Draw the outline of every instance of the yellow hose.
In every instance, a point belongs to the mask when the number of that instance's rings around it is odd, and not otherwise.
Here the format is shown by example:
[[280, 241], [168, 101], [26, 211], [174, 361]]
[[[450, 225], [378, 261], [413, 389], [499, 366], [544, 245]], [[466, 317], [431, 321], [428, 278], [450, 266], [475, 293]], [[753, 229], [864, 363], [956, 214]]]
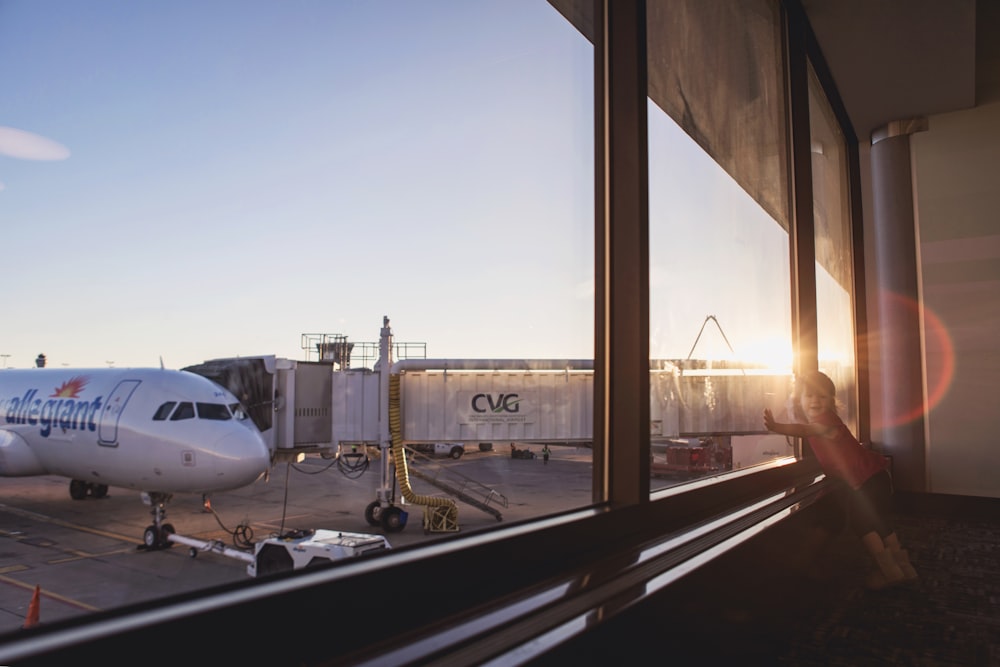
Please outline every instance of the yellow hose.
[[389, 392], [389, 420], [392, 446], [391, 448], [397, 479], [402, 497], [409, 503], [424, 506], [424, 530], [430, 532], [454, 532], [459, 530], [457, 520], [457, 505], [453, 499], [419, 495], [414, 493], [409, 481], [407, 463], [402, 441], [400, 394], [401, 381], [399, 374], [390, 375]]

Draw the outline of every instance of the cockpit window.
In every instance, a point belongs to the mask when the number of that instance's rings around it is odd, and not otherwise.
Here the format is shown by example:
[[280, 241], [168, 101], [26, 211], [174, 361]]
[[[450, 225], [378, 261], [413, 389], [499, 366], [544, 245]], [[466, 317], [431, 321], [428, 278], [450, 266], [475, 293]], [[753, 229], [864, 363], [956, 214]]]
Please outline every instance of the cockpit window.
[[176, 404], [176, 402], [170, 401], [162, 404], [156, 411], [153, 417], [153, 420], [159, 421], [167, 419], [170, 413]]
[[[189, 402], [183, 402], [179, 404], [175, 402], [166, 402], [159, 407], [153, 417], [156, 421], [165, 420], [169, 416], [172, 421], [191, 419], [196, 417], [209, 420], [227, 420], [232, 419], [235, 413], [237, 419], [242, 419], [244, 416], [237, 403], [231, 407], [224, 404], [202, 403], [193, 404]], [[176, 405], [177, 407], [172, 416], [169, 415]], [[194, 410], [197, 405], [197, 412]]]
[[198, 417], [202, 419], [215, 420], [228, 420], [232, 418], [229, 408], [224, 404], [204, 403], [197, 403], [197, 407]]
[[173, 421], [196, 418], [194, 406], [191, 402], [183, 402], [178, 405], [176, 410], [171, 417], [172, 422]]

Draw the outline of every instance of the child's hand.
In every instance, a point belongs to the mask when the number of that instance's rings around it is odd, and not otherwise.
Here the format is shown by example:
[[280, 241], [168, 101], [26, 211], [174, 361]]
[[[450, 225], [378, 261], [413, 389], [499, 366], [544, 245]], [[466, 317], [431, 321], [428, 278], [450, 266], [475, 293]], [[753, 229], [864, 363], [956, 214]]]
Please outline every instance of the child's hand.
[[764, 423], [765, 427], [768, 431], [773, 431], [776, 423], [771, 410], [769, 408], [765, 408], [763, 412]]

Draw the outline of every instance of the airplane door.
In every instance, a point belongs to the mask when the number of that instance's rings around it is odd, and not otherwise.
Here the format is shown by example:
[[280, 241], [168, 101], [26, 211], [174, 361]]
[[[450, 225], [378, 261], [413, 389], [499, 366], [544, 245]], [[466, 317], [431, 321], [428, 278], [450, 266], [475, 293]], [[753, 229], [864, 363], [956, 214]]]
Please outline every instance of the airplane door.
[[141, 382], [140, 380], [124, 380], [119, 382], [109, 395], [101, 412], [98, 433], [98, 444], [110, 446], [117, 444], [117, 434], [119, 421], [126, 404], [135, 390]]

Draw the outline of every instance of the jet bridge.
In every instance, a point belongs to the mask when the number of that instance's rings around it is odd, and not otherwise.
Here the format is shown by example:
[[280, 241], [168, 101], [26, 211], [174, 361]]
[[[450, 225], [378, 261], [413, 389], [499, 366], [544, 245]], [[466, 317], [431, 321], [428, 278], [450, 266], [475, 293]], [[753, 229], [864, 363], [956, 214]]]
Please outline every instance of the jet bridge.
[[[415, 447], [444, 442], [474, 446], [480, 442], [537, 442], [588, 445], [593, 441], [593, 360], [572, 359], [393, 359], [392, 331], [385, 317], [374, 368], [354, 367], [341, 356], [337, 362], [298, 362], [271, 356], [213, 360], [186, 369], [214, 379], [241, 399], [278, 461], [291, 460], [312, 452], [336, 459], [345, 475], [368, 467], [368, 450], [379, 449], [380, 485], [365, 512], [366, 521], [391, 533], [404, 529], [407, 515], [396, 503], [397, 490], [407, 503], [424, 506], [423, 528], [429, 532], [458, 531], [456, 498], [500, 518], [496, 505], [506, 506], [506, 497], [475, 485], [444, 480], [423, 468], [407, 465]], [[762, 406], [778, 410], [788, 393], [789, 374], [689, 359], [652, 361], [650, 369], [650, 436], [654, 447], [678, 447], [679, 438], [698, 443], [700, 438], [723, 436], [722, 464], [728, 469], [766, 461], [785, 448], [771, 446], [759, 420]], [[450, 498], [417, 495], [409, 483], [410, 474], [448, 493]], [[338, 340], [338, 350], [346, 352], [345, 341]]]
[[332, 362], [301, 362], [270, 356], [243, 357], [216, 359], [182, 369], [206, 377], [227, 388], [237, 397], [260, 432], [271, 453], [274, 462], [298, 461], [307, 453], [330, 454], [333, 447], [331, 414]]
[[[382, 396], [382, 389], [388, 390], [389, 379], [382, 373], [365, 368], [353, 368], [344, 362], [301, 362], [270, 356], [215, 359], [183, 369], [204, 376], [233, 391], [262, 434], [275, 462], [298, 461], [311, 452], [347, 462], [346, 468], [358, 470], [358, 458], [363, 459], [362, 471], [368, 465], [368, 447], [380, 447], [381, 476], [376, 500], [367, 507], [365, 515], [369, 523], [393, 532], [405, 527], [405, 513], [395, 505], [395, 479], [405, 499], [410, 503], [440, 508], [434, 517], [425, 517], [425, 528], [434, 531], [458, 531], [455, 500], [418, 496], [410, 489], [406, 456], [422, 458], [421, 466], [412, 474], [452, 497], [502, 520], [500, 509], [508, 506], [507, 499], [502, 493], [454, 470], [449, 471], [411, 449], [404, 454], [401, 440], [398, 452], [391, 452], [388, 399]], [[391, 343], [386, 342], [382, 359], [391, 360]]]

